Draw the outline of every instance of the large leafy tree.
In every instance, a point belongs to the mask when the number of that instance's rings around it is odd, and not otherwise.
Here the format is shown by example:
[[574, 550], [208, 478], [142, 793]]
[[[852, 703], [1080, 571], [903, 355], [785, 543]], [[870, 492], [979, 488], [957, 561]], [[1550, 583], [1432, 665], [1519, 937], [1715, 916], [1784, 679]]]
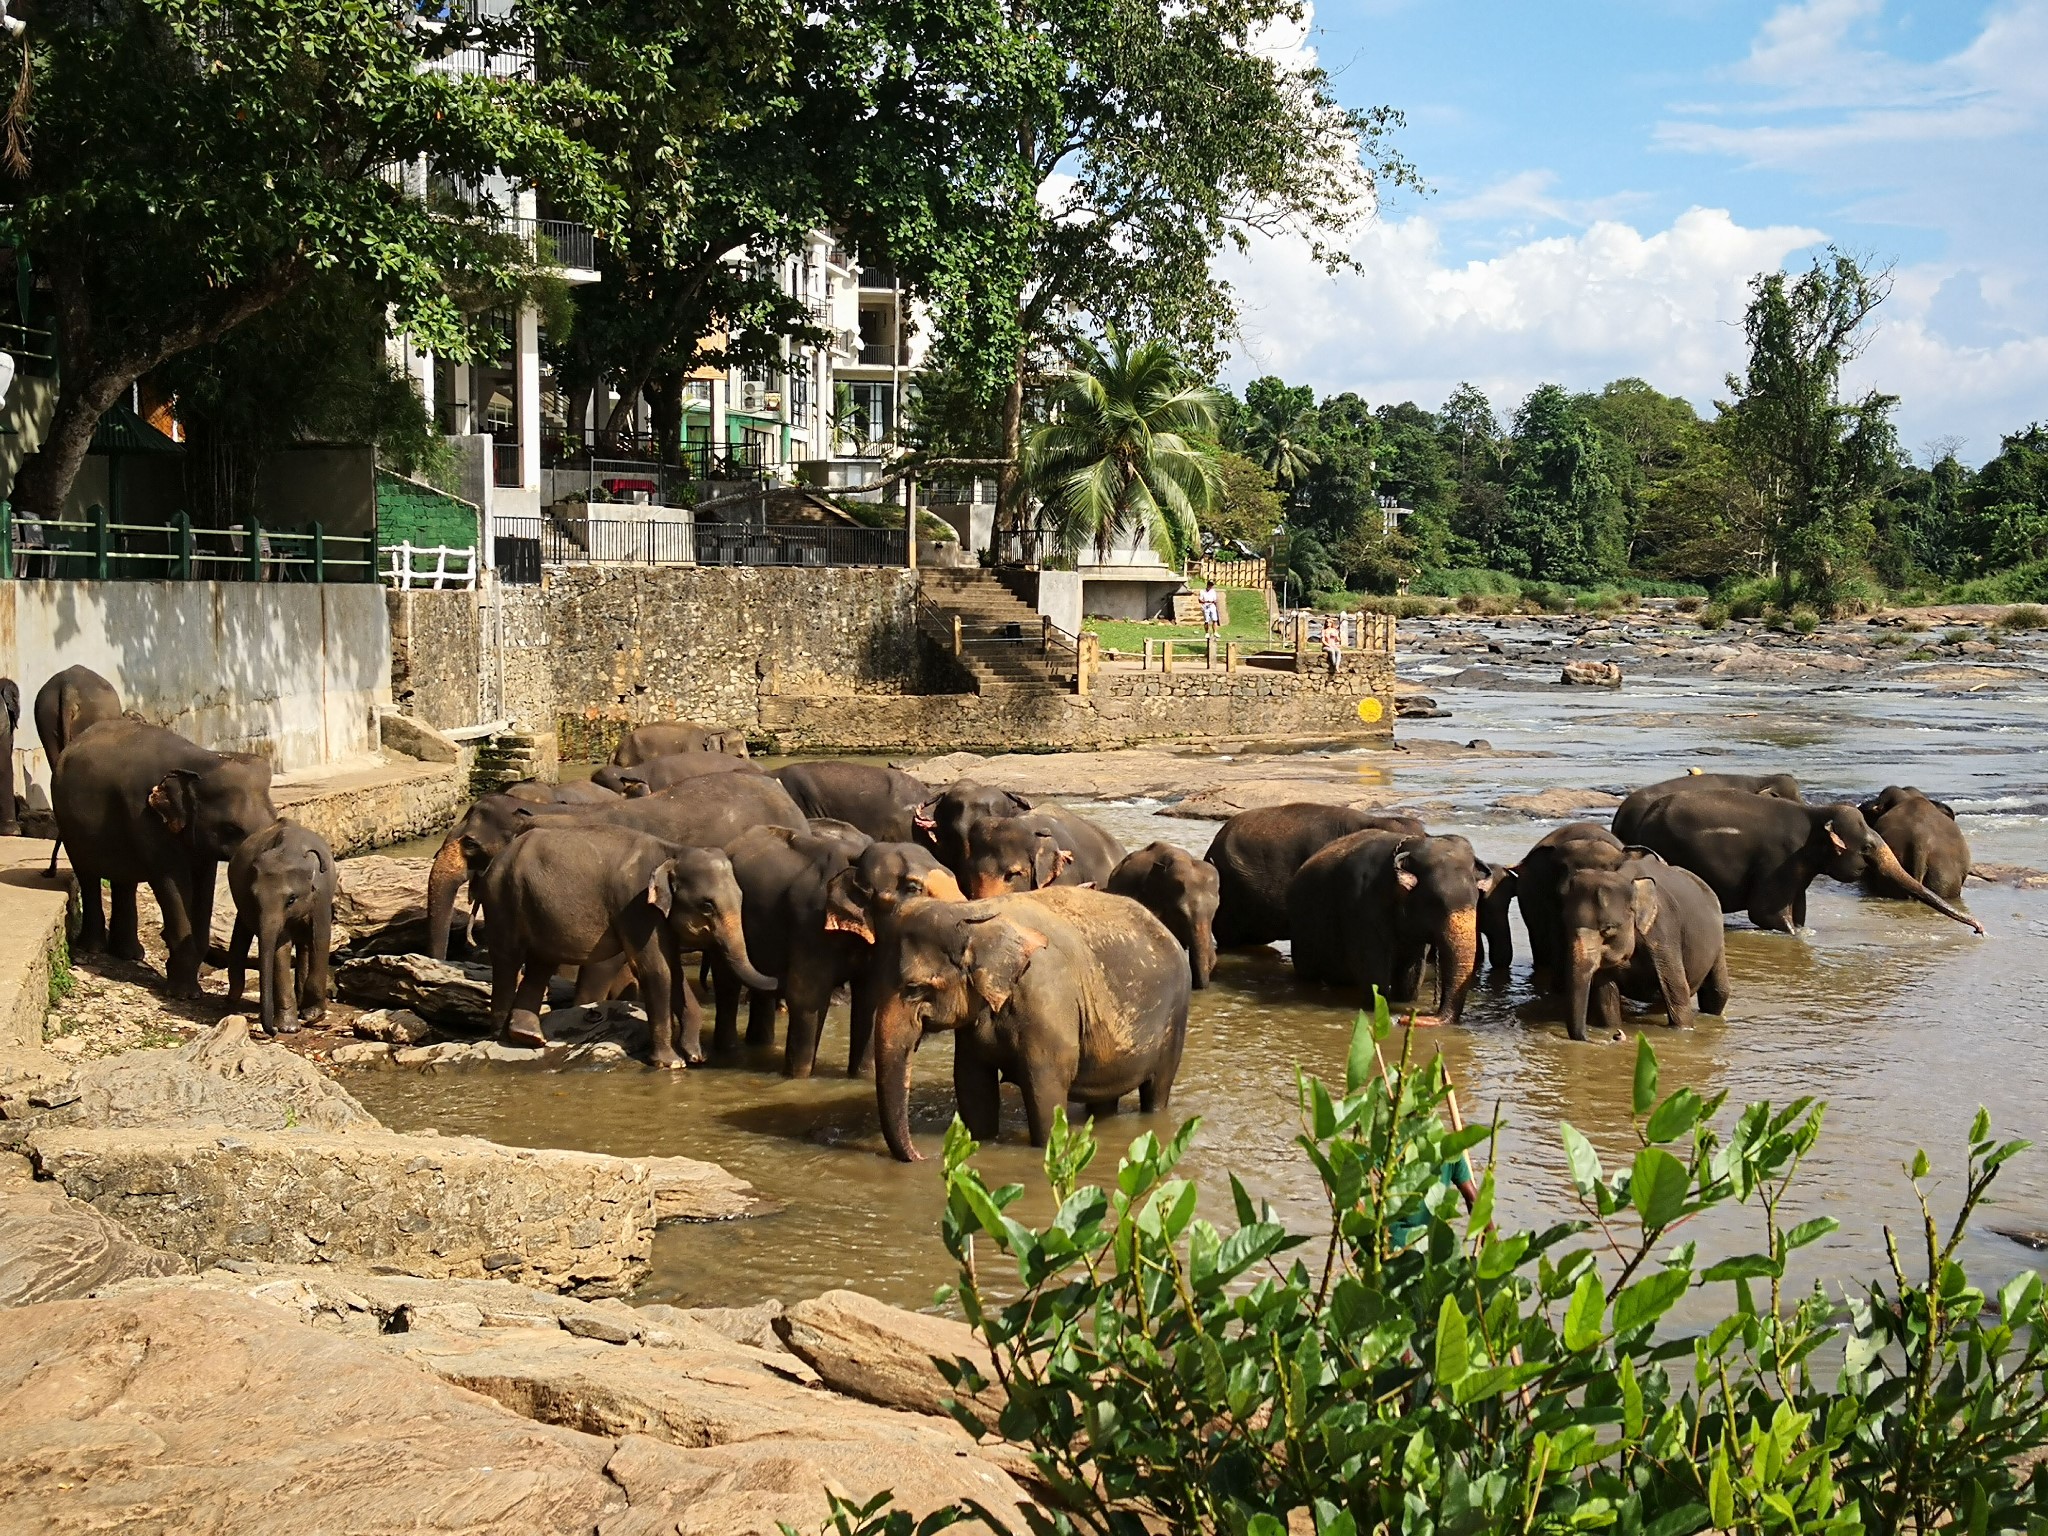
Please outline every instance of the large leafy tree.
[[933, 293], [945, 354], [979, 379], [1012, 467], [1004, 476], [1004, 507], [1015, 513], [1027, 392], [1070, 336], [1100, 330], [1173, 337], [1199, 367], [1211, 367], [1234, 318], [1233, 301], [1211, 258], [1258, 232], [1303, 233], [1323, 260], [1341, 263], [1343, 237], [1370, 209], [1373, 185], [1410, 177], [1387, 143], [1394, 113], [1341, 109], [1321, 71], [1300, 68], [1265, 45], [1271, 29], [1302, 18], [1298, 0], [870, 0], [862, 9], [911, 63], [906, 120], [926, 128], [949, 184], [898, 205], [895, 257]]
[[1546, 383], [1530, 393], [1516, 413], [1504, 495], [1486, 520], [1466, 526], [1482, 565], [1525, 577], [1573, 583], [1593, 582], [1619, 573], [1623, 564], [1622, 520], [1615, 478], [1597, 430], [1560, 386]]
[[2000, 452], [1962, 487], [1962, 475], [1950, 475], [1949, 484], [1959, 490], [1951, 542], [1960, 557], [1952, 565], [1968, 572], [1995, 569], [2048, 557], [2048, 429], [2038, 423], [2003, 438]]
[[1264, 469], [1274, 485], [1292, 491], [1320, 460], [1311, 444], [1319, 431], [1314, 410], [1314, 390], [1308, 386], [1290, 387], [1275, 376], [1256, 378], [1246, 389], [1242, 432], [1245, 454]]
[[1076, 362], [1053, 387], [1049, 420], [1034, 431], [1028, 445], [1027, 472], [1053, 521], [1055, 543], [1068, 559], [1088, 543], [1104, 558], [1119, 538], [1148, 536], [1161, 558], [1179, 569], [1197, 548], [1197, 523], [1217, 502], [1222, 485], [1211, 450], [1204, 445], [1216, 431], [1212, 391], [1194, 381], [1173, 348], [1159, 340], [1135, 343], [1113, 333], [1105, 345], [1079, 344]]
[[1854, 259], [1833, 249], [1796, 277], [1775, 271], [1756, 277], [1744, 323], [1750, 354], [1746, 371], [1727, 380], [1736, 397], [1728, 409], [1732, 446], [1766, 510], [1766, 548], [1788, 587], [1796, 578], [1821, 602], [1829, 602], [1867, 554], [1873, 504], [1898, 478], [1902, 468], [1890, 416], [1898, 398], [1875, 391], [1845, 399], [1841, 374], [1866, 343], [1870, 316], [1889, 293], [1887, 273], [1866, 274]]

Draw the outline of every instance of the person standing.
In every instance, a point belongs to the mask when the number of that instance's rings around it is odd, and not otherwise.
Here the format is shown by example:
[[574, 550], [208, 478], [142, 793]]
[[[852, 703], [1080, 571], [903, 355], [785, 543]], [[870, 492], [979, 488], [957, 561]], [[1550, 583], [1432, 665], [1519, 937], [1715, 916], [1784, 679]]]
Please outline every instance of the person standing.
[[1213, 638], [1220, 633], [1220, 617], [1221, 599], [1213, 579], [1209, 578], [1200, 596], [1200, 607], [1206, 637]]

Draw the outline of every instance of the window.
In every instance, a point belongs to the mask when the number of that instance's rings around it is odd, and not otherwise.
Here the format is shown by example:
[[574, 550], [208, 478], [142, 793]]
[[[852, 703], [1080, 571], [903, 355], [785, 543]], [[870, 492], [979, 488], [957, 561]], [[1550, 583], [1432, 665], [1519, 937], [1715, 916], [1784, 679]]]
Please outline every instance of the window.
[[885, 441], [894, 434], [894, 390], [890, 383], [878, 381], [853, 381], [849, 385], [852, 406], [860, 422], [853, 434], [871, 442]]

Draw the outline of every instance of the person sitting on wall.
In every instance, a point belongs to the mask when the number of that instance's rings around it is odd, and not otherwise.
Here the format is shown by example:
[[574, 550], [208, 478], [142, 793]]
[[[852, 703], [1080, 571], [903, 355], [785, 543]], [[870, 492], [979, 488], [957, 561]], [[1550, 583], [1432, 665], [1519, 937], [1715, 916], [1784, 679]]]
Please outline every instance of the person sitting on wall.
[[1324, 622], [1322, 630], [1322, 646], [1330, 677], [1335, 679], [1341, 670], [1342, 660], [1341, 620], [1333, 615]]

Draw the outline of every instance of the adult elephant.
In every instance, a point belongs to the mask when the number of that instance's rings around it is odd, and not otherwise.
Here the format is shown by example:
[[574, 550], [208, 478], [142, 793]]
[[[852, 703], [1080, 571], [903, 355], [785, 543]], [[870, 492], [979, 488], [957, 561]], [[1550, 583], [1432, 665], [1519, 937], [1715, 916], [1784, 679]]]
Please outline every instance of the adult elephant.
[[1423, 824], [1412, 816], [1300, 801], [1240, 812], [1223, 823], [1204, 856], [1219, 872], [1219, 903], [1213, 929], [1219, 949], [1262, 944], [1289, 938], [1288, 887], [1309, 856], [1338, 839], [1365, 830], [1382, 830], [1409, 836], [1423, 836]]
[[679, 845], [722, 848], [753, 825], [777, 825], [804, 831], [807, 821], [779, 784], [763, 775], [733, 774], [700, 781], [686, 798], [652, 795], [595, 805], [542, 805], [493, 794], [479, 799], [452, 825], [430, 867], [428, 891], [429, 954], [436, 959], [447, 955], [454, 899], [465, 880], [475, 880], [518, 835], [542, 825], [619, 826]]
[[670, 754], [689, 752], [719, 753], [742, 758], [749, 756], [744, 732], [736, 727], [705, 725], [693, 721], [651, 723], [631, 728], [622, 735], [611, 759], [612, 765], [630, 767]]
[[1495, 883], [1495, 873], [1476, 857], [1469, 842], [1461, 836], [1408, 836], [1370, 829], [1343, 837], [1309, 857], [1290, 885], [1288, 897], [1294, 967], [1306, 981], [1356, 988], [1368, 1006], [1375, 988], [1391, 1002], [1420, 1000], [1424, 962], [1434, 954], [1439, 992], [1434, 1016], [1417, 1019], [1426, 1024], [1458, 1022], [1477, 968], [1478, 908]]
[[1102, 888], [1137, 901], [1155, 915], [1181, 944], [1188, 957], [1192, 988], [1199, 990], [1207, 987], [1217, 958], [1213, 927], [1219, 898], [1220, 878], [1215, 867], [1171, 843], [1156, 841], [1128, 855], [1112, 872]]
[[[118, 691], [103, 677], [85, 666], [72, 666], [52, 675], [39, 689], [32, 705], [39, 741], [52, 774], [68, 745], [93, 724], [122, 717], [122, 707]], [[46, 874], [54, 878], [62, 845], [61, 832], [53, 848]]]
[[[1859, 807], [1860, 812], [1883, 839], [1907, 873], [1938, 896], [1950, 901], [1959, 899], [1973, 862], [1970, 848], [1951, 807], [1911, 787], [1891, 786]], [[1866, 876], [1865, 888], [1876, 895], [1896, 894], [1881, 875]]]
[[[754, 969], [744, 943], [738, 890], [727, 855], [715, 848], [679, 847], [623, 826], [565, 826], [536, 829], [518, 838], [487, 870], [479, 884], [487, 922], [492, 962], [492, 1019], [509, 1042], [533, 1046], [545, 1045], [538, 1014], [550, 978], [564, 964], [594, 970], [621, 956], [636, 978], [652, 1032], [654, 1064], [670, 1068], [701, 1062], [701, 1013], [680, 958], [692, 950], [715, 954], [747, 985], [772, 992], [778, 981]], [[588, 1001], [583, 977], [579, 974], [578, 1002]]]
[[947, 867], [957, 871], [967, 858], [967, 840], [972, 827], [981, 820], [1019, 816], [1035, 809], [1034, 802], [1014, 792], [991, 787], [972, 780], [958, 780], [916, 809], [913, 816], [916, 839], [925, 843]]
[[1528, 851], [1512, 872], [1512, 887], [1530, 943], [1532, 959], [1532, 983], [1539, 992], [1553, 991], [1565, 976], [1566, 946], [1561, 903], [1565, 882], [1579, 870], [1613, 870], [1628, 858], [1624, 843], [1607, 828], [1591, 822], [1573, 822], [1551, 830]]
[[591, 783], [613, 794], [628, 795], [657, 792], [710, 776], [727, 773], [759, 774], [760, 770], [747, 759], [706, 751], [690, 751], [664, 754], [631, 766], [605, 765], [592, 774]]
[[1640, 856], [1611, 869], [1581, 869], [1568, 876], [1560, 897], [1561, 918], [1569, 955], [1568, 1028], [1572, 1040], [1588, 1040], [1588, 1012], [1596, 1007], [1605, 1030], [1620, 1029], [1620, 996], [1644, 1003], [1662, 1002], [1673, 1027], [1689, 1028], [1697, 1011], [1721, 1016], [1730, 995], [1723, 923], [1715, 894], [1699, 876], [1654, 856]]
[[1060, 806], [1047, 806], [1012, 817], [986, 818], [974, 822], [968, 831], [966, 857], [953, 867], [970, 899], [983, 899], [1051, 886], [1103, 885], [1126, 854], [1120, 842], [1085, 816]]
[[[118, 717], [87, 727], [65, 747], [53, 774], [52, 799], [59, 831], [82, 890], [82, 920], [77, 947], [87, 951], [103, 947], [130, 961], [144, 957], [137, 927], [135, 888], [148, 882], [162, 911], [168, 982], [174, 995], [195, 997], [210, 926], [217, 867], [248, 838], [279, 819], [270, 799], [271, 766], [259, 757], [216, 754], [161, 728]], [[104, 878], [112, 888], [111, 929], [101, 914], [99, 883]]]
[[845, 820], [882, 842], [914, 841], [916, 809], [932, 798], [932, 787], [906, 772], [880, 765], [831, 759], [786, 765], [771, 772], [809, 817]]
[[1633, 839], [1674, 864], [1698, 874], [1714, 890], [1723, 912], [1745, 911], [1759, 928], [1792, 933], [1805, 924], [1807, 887], [1821, 874], [1853, 883], [1875, 874], [1897, 890], [1982, 934], [1982, 925], [1913, 877], [1856, 807], [1845, 803], [1819, 806], [1794, 803], [1767, 796], [1722, 790], [1672, 796], [1651, 806]]
[[505, 786], [499, 793], [518, 799], [539, 804], [609, 804], [621, 798], [621, 793], [587, 780], [574, 780], [554, 783], [528, 778]]
[[1709, 792], [1729, 792], [1764, 796], [1796, 804], [1803, 803], [1800, 785], [1791, 774], [1752, 775], [1693, 772], [1636, 789], [1626, 797], [1612, 819], [1612, 830], [1625, 843], [1638, 843], [1637, 830], [1652, 806], [1676, 795]]
[[886, 926], [874, 962], [882, 999], [875, 1022], [877, 1103], [885, 1139], [898, 1160], [918, 1161], [908, 1124], [911, 1052], [928, 1031], [955, 1030], [954, 1085], [959, 1116], [977, 1138], [991, 1139], [999, 1133], [1001, 1082], [1020, 1087], [1033, 1145], [1046, 1144], [1056, 1108], [1076, 1098], [1100, 1115], [1135, 1090], [1145, 1111], [1166, 1111], [1185, 1041], [1190, 987], [1186, 961], [1176, 940], [1152, 914], [1130, 899], [1090, 888], [1053, 888], [981, 902], [912, 901]]

